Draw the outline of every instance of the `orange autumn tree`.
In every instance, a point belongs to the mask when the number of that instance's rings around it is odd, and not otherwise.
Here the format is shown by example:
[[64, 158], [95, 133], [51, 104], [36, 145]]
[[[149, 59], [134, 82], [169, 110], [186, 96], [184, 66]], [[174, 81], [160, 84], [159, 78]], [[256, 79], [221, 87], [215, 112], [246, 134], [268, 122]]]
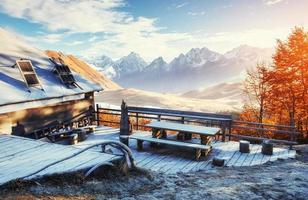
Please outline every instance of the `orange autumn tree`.
[[265, 63], [258, 63], [256, 69], [247, 71], [247, 75], [246, 79], [244, 83], [244, 92], [248, 97], [249, 101], [249, 105], [245, 105], [245, 112], [243, 112], [241, 117], [246, 118], [245, 120], [252, 117], [253, 116], [248, 116], [248, 113], [252, 114], [255, 119], [257, 119], [253, 121], [256, 121], [260, 123], [263, 123], [263, 121], [265, 113], [265, 103], [268, 97], [269, 86], [268, 79], [268, 72], [269, 70]]
[[307, 137], [308, 131], [308, 59], [308, 33], [302, 28], [295, 27], [294, 29], [286, 41], [277, 40], [277, 44], [276, 51], [273, 57], [273, 66], [270, 68], [266, 68], [263, 64], [262, 66], [258, 65], [255, 71], [248, 72], [246, 81], [245, 82], [245, 91], [251, 99], [252, 96], [255, 100], [255, 104], [245, 105], [244, 110], [240, 116], [242, 120], [247, 120], [250, 118], [249, 113], [253, 115], [257, 114], [254, 121], [260, 122], [264, 122], [264, 115], [266, 118], [267, 122], [295, 126], [297, 130], [303, 133], [303, 136]]
[[[273, 68], [269, 74], [269, 79], [271, 87], [269, 94], [272, 96], [269, 99], [268, 105], [276, 115], [276, 119], [283, 123], [287, 123], [292, 126], [296, 126], [298, 130], [307, 133], [308, 119], [308, 110], [307, 103], [308, 97], [307, 93], [308, 83], [308, 33], [302, 28], [296, 27], [285, 42], [278, 40], [276, 51], [273, 57]], [[283, 115], [285, 116], [278, 116]]]

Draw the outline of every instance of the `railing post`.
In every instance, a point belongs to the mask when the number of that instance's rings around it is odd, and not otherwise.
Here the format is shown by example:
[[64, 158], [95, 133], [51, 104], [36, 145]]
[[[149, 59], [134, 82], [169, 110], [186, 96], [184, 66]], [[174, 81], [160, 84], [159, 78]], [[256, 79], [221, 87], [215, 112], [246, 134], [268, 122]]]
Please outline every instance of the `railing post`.
[[229, 142], [231, 140], [232, 128], [232, 120], [230, 120], [229, 123], [228, 131], [229, 137]]
[[136, 113], [136, 130], [139, 130], [139, 124], [138, 120], [139, 118], [138, 113]]
[[99, 106], [100, 105], [96, 104], [96, 116], [97, 126], [100, 126], [99, 111]]
[[226, 130], [225, 124], [223, 122], [222, 125], [222, 133], [223, 131], [222, 136], [222, 141], [225, 142]]
[[161, 121], [161, 115], [159, 113], [158, 117], [158, 121]]

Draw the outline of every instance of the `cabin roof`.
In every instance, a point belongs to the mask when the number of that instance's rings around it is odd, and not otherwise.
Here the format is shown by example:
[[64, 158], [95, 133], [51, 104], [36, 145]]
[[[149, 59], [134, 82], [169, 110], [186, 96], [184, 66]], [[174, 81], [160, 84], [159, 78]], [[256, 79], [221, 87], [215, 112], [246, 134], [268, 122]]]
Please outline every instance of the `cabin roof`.
[[[14, 55], [7, 55], [0, 53], [0, 89], [1, 93], [0, 98], [0, 106], [22, 102], [32, 101], [46, 99], [62, 97], [79, 94], [90, 92], [104, 90], [101, 86], [89, 80], [88, 80], [72, 70], [72, 73], [80, 87], [72, 88], [68, 88], [63, 84], [58, 76], [54, 72], [54, 65], [44, 53], [39, 51], [35, 52], [31, 52], [30, 54], [22, 55], [22, 57]], [[12, 67], [20, 58], [31, 60], [33, 66], [35, 70], [43, 90], [39, 87], [31, 87], [30, 92], [18, 68], [19, 67]]]

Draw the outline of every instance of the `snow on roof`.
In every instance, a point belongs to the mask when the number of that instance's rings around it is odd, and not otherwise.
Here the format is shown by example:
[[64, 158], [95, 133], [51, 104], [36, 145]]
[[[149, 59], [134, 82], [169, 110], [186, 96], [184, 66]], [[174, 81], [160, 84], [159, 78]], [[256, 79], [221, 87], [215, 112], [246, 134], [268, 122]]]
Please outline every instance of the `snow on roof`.
[[[53, 73], [54, 65], [45, 54], [44, 52], [30, 46], [17, 36], [1, 28], [0, 29], [0, 93], [1, 91], [0, 100], [0, 106], [7, 104], [52, 98], [61, 97], [89, 92], [102, 90], [101, 86], [86, 79], [73, 71], [72, 71], [77, 83], [82, 87], [68, 88], [63, 84], [58, 76]], [[36, 72], [39, 80], [44, 90], [44, 91], [39, 88], [30, 88], [30, 92], [18, 68], [18, 67], [13, 68], [14, 63], [21, 58], [31, 60], [31, 61]]]

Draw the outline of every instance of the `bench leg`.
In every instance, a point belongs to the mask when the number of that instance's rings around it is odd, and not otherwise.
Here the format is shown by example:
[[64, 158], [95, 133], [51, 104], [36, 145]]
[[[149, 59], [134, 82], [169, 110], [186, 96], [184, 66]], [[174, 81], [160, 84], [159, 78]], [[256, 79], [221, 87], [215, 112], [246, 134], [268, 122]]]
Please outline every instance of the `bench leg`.
[[185, 140], [191, 140], [192, 138], [192, 134], [190, 133], [184, 133], [184, 136]]
[[141, 140], [137, 140], [137, 150], [140, 151], [143, 149], [143, 141]]
[[158, 136], [158, 129], [154, 129], [153, 127], [152, 132], [152, 136], [153, 138], [157, 138]]
[[201, 155], [201, 149], [195, 149], [195, 160], [199, 161], [198, 160], [200, 159]]
[[166, 130], [162, 129], [161, 131], [160, 129], [161, 137], [163, 138], [167, 138], [167, 135]]
[[208, 154], [212, 151], [212, 146], [211, 148], [207, 150], [203, 150], [201, 151], [201, 155], [205, 157], [209, 155]]
[[179, 132], [177, 135], [177, 140], [184, 141], [185, 137], [183, 132]]

